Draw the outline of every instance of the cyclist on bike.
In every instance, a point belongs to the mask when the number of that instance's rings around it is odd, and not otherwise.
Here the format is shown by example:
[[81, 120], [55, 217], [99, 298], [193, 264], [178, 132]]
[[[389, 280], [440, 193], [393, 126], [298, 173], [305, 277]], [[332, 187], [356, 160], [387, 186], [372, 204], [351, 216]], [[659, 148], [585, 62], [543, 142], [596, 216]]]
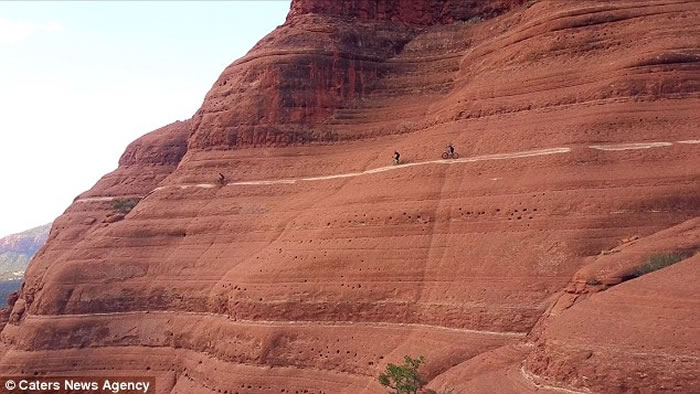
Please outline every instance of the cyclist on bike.
[[448, 156], [454, 158], [455, 152], [455, 148], [452, 143], [450, 143], [447, 148]]
[[399, 164], [400, 162], [400, 153], [397, 151], [395, 151], [393, 157], [393, 163], [395, 164]]
[[224, 185], [225, 181], [225, 176], [221, 173], [219, 173], [218, 182], [219, 184]]

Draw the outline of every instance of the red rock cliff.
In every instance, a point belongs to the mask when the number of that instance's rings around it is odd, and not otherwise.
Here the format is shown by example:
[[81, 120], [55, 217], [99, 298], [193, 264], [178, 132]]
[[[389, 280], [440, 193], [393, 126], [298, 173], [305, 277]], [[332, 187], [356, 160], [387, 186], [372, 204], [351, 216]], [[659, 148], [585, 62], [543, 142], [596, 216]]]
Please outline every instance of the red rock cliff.
[[[504, 1], [360, 1], [294, 1], [286, 23], [260, 41], [252, 51], [226, 69], [207, 96], [201, 108], [194, 117], [194, 138], [189, 142], [192, 149], [214, 149], [234, 147], [283, 145], [365, 138], [367, 133], [349, 133], [332, 126], [332, 114], [339, 109], [353, 109], [372, 96], [393, 94], [386, 86], [376, 85], [387, 75], [405, 72], [400, 62], [394, 63], [392, 59], [403, 51], [404, 46], [418, 36], [423, 27], [468, 21], [472, 22], [492, 17], [520, 5], [523, 1], [508, 0]], [[423, 43], [426, 53], [462, 50], [466, 42], [456, 42], [445, 36], [439, 43]]]
[[288, 18], [288, 22], [303, 15], [312, 14], [344, 18], [357, 21], [399, 22], [425, 26], [466, 21], [475, 17], [490, 17], [500, 14], [523, 4], [527, 0], [392, 0], [339, 1], [327, 0], [293, 0]]
[[[222, 73], [191, 120], [167, 126], [131, 144], [116, 170], [79, 197], [54, 224], [47, 246], [31, 263], [23, 290], [6, 315], [0, 351], [0, 370], [10, 373], [149, 374], [157, 376], [159, 391], [177, 393], [381, 393], [376, 377], [388, 362], [398, 362], [405, 354], [426, 356], [425, 374], [434, 389], [455, 387], [460, 392], [698, 392], [699, 347], [687, 338], [697, 338], [697, 285], [674, 283], [696, 273], [693, 257], [638, 279], [628, 275], [655, 253], [694, 253], [698, 249], [700, 84], [699, 3], [686, 1], [540, 1], [528, 2], [294, 2], [288, 20]], [[439, 160], [446, 143], [456, 145], [460, 160]], [[393, 150], [400, 150], [404, 166], [390, 166]], [[662, 371], [674, 371], [672, 383]]]

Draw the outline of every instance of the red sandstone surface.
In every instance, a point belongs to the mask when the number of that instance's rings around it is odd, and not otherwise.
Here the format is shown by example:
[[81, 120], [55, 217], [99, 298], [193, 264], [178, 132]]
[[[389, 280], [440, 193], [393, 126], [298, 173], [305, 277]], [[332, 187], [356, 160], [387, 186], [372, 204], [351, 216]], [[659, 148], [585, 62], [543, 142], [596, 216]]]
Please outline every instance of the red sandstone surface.
[[[700, 2], [673, 0], [568, 1], [294, 0], [287, 21], [222, 73], [191, 120], [173, 123], [130, 144], [116, 169], [79, 197], [54, 224], [48, 242], [29, 266], [23, 289], [2, 316], [1, 372], [8, 374], [155, 374], [162, 393], [383, 393], [376, 378], [388, 362], [399, 362], [404, 355], [424, 355], [430, 389], [454, 388], [456, 393], [522, 393], [545, 392], [626, 393], [699, 392], [700, 344], [697, 255], [635, 279], [630, 275], [653, 254], [682, 252], [691, 257], [700, 247], [700, 129]], [[461, 160], [437, 160], [448, 142], [456, 144]], [[129, 213], [115, 212], [115, 200], [138, 202]], [[401, 151], [404, 165], [387, 167], [394, 149]], [[227, 185], [216, 184], [218, 173], [225, 173]]]

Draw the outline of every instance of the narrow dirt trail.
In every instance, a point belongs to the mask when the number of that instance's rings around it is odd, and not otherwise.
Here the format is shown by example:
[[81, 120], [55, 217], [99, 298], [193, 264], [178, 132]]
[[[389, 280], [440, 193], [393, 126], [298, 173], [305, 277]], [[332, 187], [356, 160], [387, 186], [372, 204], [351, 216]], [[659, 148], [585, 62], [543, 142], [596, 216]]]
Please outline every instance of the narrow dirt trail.
[[245, 320], [241, 319], [233, 320], [228, 315], [206, 312], [176, 311], [127, 311], [125, 312], [109, 312], [81, 314], [41, 315], [30, 314], [26, 316], [26, 320], [59, 320], [83, 318], [123, 317], [136, 316], [161, 315], [165, 316], [172, 315], [204, 316], [229, 320], [230, 324], [246, 326], [266, 326], [281, 327], [298, 326], [303, 327], [316, 326], [328, 328], [357, 327], [380, 329], [402, 329], [407, 328], [414, 329], [435, 330], [483, 335], [522, 338], [526, 336], [527, 332], [504, 332], [458, 328], [424, 324], [408, 323], [374, 322], [344, 321], [302, 320], [279, 321], [269, 320]]
[[[291, 184], [306, 182], [321, 181], [356, 177], [392, 171], [403, 170], [414, 167], [429, 165], [453, 165], [483, 161], [527, 158], [541, 156], [570, 153], [573, 149], [569, 147], [556, 147], [516, 152], [491, 154], [455, 159], [442, 159], [380, 167], [363, 171], [345, 173], [329, 175], [297, 178], [230, 182], [222, 186], [245, 186]], [[700, 140], [684, 140], [673, 142], [661, 142], [629, 143], [592, 145], [587, 148], [602, 151], [615, 151], [636, 150], [667, 147], [677, 144], [689, 145], [694, 144], [700, 144]], [[214, 183], [200, 183], [196, 184], [187, 184], [160, 186], [154, 189], [151, 193], [168, 188], [177, 188], [181, 189], [196, 188], [208, 189], [220, 186]], [[128, 198], [141, 198], [145, 196], [104, 196], [78, 199], [74, 202], [109, 201]]]

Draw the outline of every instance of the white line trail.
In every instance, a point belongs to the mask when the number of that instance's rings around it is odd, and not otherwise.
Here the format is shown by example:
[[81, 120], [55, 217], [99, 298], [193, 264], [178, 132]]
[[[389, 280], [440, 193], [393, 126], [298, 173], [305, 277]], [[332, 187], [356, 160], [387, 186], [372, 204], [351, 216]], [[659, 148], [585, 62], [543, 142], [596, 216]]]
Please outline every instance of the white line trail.
[[111, 201], [119, 199], [138, 199], [142, 198], [142, 196], [136, 195], [125, 195], [123, 196], [112, 196], [92, 197], [82, 198], [75, 201], [76, 202], [92, 202]]
[[[399, 170], [417, 166], [421, 166], [435, 164], [453, 164], [474, 162], [490, 160], [515, 159], [571, 152], [571, 148], [565, 147], [559, 147], [518, 152], [493, 154], [457, 159], [443, 159], [381, 167], [358, 172], [354, 172], [322, 176], [317, 176], [288, 179], [229, 182], [226, 186], [270, 185], [279, 184], [293, 184], [304, 181], [318, 181], [347, 178], [355, 177], [380, 173], [388, 171]], [[195, 186], [202, 187], [214, 187], [214, 184], [201, 184]]]
[[665, 147], [673, 145], [672, 143], [668, 142], [651, 142], [649, 143], [630, 143], [620, 144], [598, 145], [592, 145], [588, 148], [599, 150], [606, 151], [614, 151], [633, 150], [646, 149], [658, 147]]
[[[380, 173], [389, 171], [400, 170], [412, 167], [436, 164], [454, 165], [452, 164], [468, 163], [491, 160], [517, 159], [556, 154], [571, 153], [571, 147], [557, 147], [516, 152], [491, 154], [455, 159], [444, 159], [410, 163], [376, 168], [363, 171], [321, 176], [315, 176], [298, 178], [270, 180], [258, 180], [229, 182], [224, 186], [244, 186], [263, 185], [294, 184], [302, 182], [320, 181], [355, 177]], [[649, 142], [645, 143], [631, 143], [596, 145], [589, 145], [590, 149], [605, 151], [613, 151], [636, 150], [672, 146], [672, 142]], [[178, 188], [182, 189], [195, 188], [211, 189], [219, 185], [212, 183], [198, 183], [196, 184], [186, 184], [159, 186], [148, 194], [167, 188]], [[106, 197], [93, 197], [75, 200], [78, 202], [109, 201], [124, 198], [143, 198], [139, 196], [118, 196]], [[700, 144], [700, 140], [685, 140], [675, 142], [681, 144]]]
[[179, 185], [178, 187], [181, 189], [185, 189], [193, 187], [198, 188], [214, 188], [216, 185], [208, 183], [201, 183], [199, 184], [189, 184]]
[[139, 315], [168, 315], [205, 316], [229, 320], [231, 324], [250, 326], [271, 326], [275, 327], [288, 326], [306, 326], [313, 325], [328, 328], [340, 328], [357, 327], [391, 329], [422, 329], [495, 336], [502, 336], [520, 338], [526, 336], [527, 332], [514, 332], [506, 331], [502, 332], [449, 327], [416, 323], [371, 322], [353, 321], [295, 320], [287, 321], [231, 319], [229, 315], [207, 312], [175, 311], [130, 311], [126, 312], [107, 312], [87, 314], [36, 315], [32, 314], [27, 316], [27, 320], [56, 320], [78, 318], [120, 317]]

